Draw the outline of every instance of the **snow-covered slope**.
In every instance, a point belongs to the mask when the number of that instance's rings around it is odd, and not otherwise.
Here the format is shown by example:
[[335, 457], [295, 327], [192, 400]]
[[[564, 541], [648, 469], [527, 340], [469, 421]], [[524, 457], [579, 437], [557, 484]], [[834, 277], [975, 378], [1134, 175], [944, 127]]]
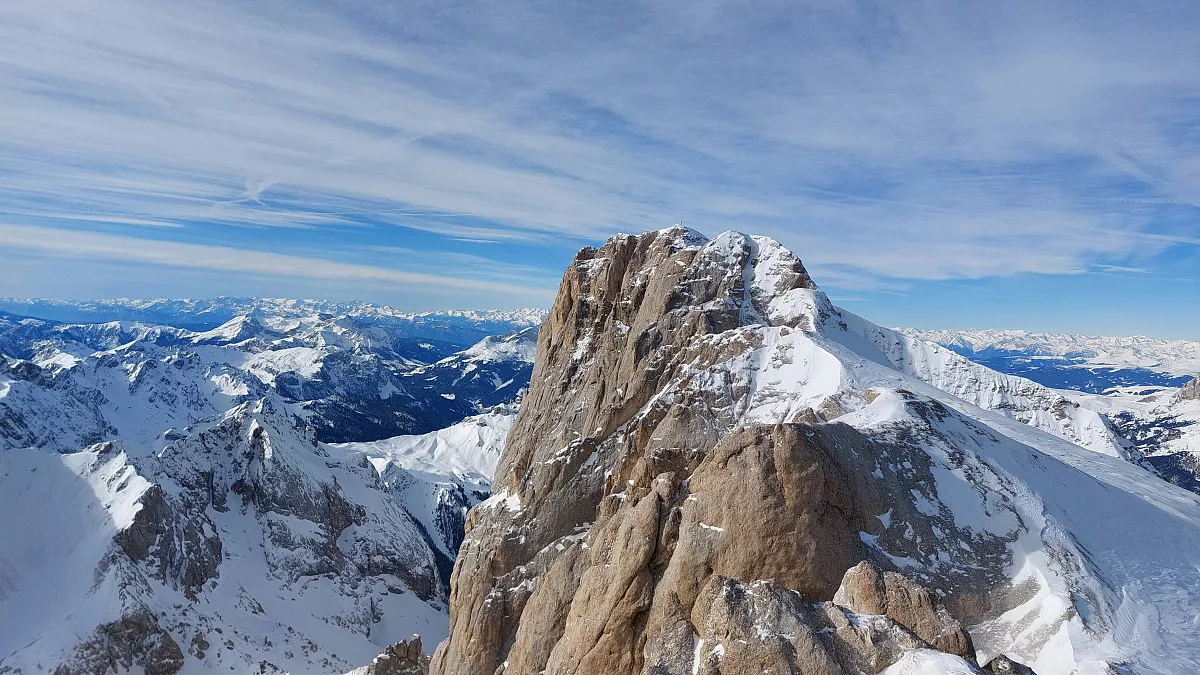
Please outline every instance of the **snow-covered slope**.
[[[765, 315], [764, 346], [753, 360], [761, 364], [783, 363], [788, 351], [804, 370], [782, 380], [791, 400], [833, 399], [845, 413], [836, 420], [881, 436], [899, 439], [911, 431], [935, 463], [932, 513], [949, 514], [956, 525], [1009, 540], [1013, 583], [1028, 583], [1038, 590], [1014, 607], [974, 629], [980, 651], [1017, 653], [1042, 673], [1102, 673], [1119, 664], [1139, 673], [1186, 673], [1200, 668], [1200, 644], [1194, 638], [1200, 611], [1200, 498], [1167, 484], [1132, 463], [1067, 442], [1062, 433], [1048, 434], [1014, 413], [1009, 396], [1031, 388], [980, 368], [924, 343], [913, 342], [832, 306], [821, 292], [796, 289], [786, 301], [772, 300]], [[773, 241], [756, 238], [759, 261], [752, 286], [766, 290], [777, 284], [762, 253], [779, 247]], [[938, 559], [955, 557], [936, 542], [929, 542], [928, 557], [902, 562], [936, 571]], [[784, 326], [798, 323], [812, 324], [814, 330], [781, 334]], [[757, 375], [758, 382], [775, 380], [769, 372]], [[764, 415], [752, 407], [747, 417]], [[781, 419], [778, 409], [768, 417]], [[812, 353], [801, 361], [797, 353]]]
[[[140, 323], [70, 324], [0, 315], [0, 539], [0, 671], [35, 672], [63, 665], [75, 672], [103, 672], [111, 666], [150, 672], [342, 672], [368, 662], [384, 648], [416, 632], [436, 641], [445, 634], [448, 578], [468, 507], [488, 496], [490, 475], [530, 371], [529, 335], [490, 338], [462, 350], [454, 343], [399, 334], [368, 317], [266, 314], [259, 311], [202, 331]], [[431, 431], [423, 436], [388, 438], [397, 431]], [[481, 374], [505, 375], [504, 388]]]
[[500, 452], [515, 417], [515, 408], [499, 407], [490, 412], [469, 418], [450, 427], [421, 435], [395, 437], [378, 441], [330, 445], [338, 450], [367, 457], [382, 477], [400, 492], [408, 509], [434, 538], [441, 551], [453, 559], [462, 540], [465, 518], [468, 509], [491, 493], [491, 481]]
[[381, 477], [367, 456], [357, 451], [326, 448], [297, 425], [276, 397], [239, 405], [218, 419], [199, 426], [155, 453], [107, 443], [68, 455], [21, 449], [1, 453], [4, 553], [0, 615], [13, 624], [0, 631], [0, 665], [30, 672], [59, 664], [90, 673], [89, 664], [122, 654], [127, 666], [174, 673], [166, 664], [181, 661], [185, 673], [267, 668], [267, 672], [341, 672], [369, 660], [384, 647], [416, 631], [433, 637], [443, 632], [449, 559], [413, 516], [404, 498], [401, 473]]
[[1200, 400], [1188, 394], [1186, 389], [1154, 387], [1117, 388], [1104, 395], [1080, 393], [1070, 393], [1080, 404], [1103, 414], [1112, 421], [1113, 428], [1127, 441], [1135, 460], [1154, 469], [1158, 474], [1180, 486], [1200, 494]]
[[839, 310], [848, 330], [863, 337], [886, 357], [891, 366], [980, 407], [999, 413], [1066, 439], [1094, 451], [1113, 456], [1128, 457], [1128, 445], [1112, 428], [1107, 418], [1096, 410], [1085, 407], [1068, 395], [1048, 388], [1025, 378], [1004, 374], [978, 364], [940, 345], [877, 326], [845, 311]]
[[326, 447], [301, 429], [276, 397], [239, 405], [216, 421], [201, 424], [156, 453], [123, 451], [120, 445], [102, 444], [68, 455], [29, 449], [0, 451], [0, 535], [6, 543], [0, 554], [0, 666], [35, 672], [39, 664], [83, 669], [119, 653], [128, 656], [126, 666], [170, 671], [177, 660], [188, 673], [266, 668], [266, 672], [343, 672], [368, 661], [387, 646], [416, 632], [436, 641], [445, 635], [449, 569], [468, 507], [487, 496], [490, 473], [513, 417], [509, 410], [490, 413], [426, 436]]
[[[1200, 494], [1200, 455], [1191, 438], [1200, 431], [1198, 412], [1180, 396], [1180, 385], [1188, 385], [1195, 368], [1200, 370], [1200, 342], [1164, 341], [1141, 337], [1110, 338], [1007, 331], [917, 331], [904, 328], [897, 333], [930, 341], [945, 350], [964, 355], [1008, 373], [1009, 385], [983, 385], [974, 396], [964, 393], [958, 384], [916, 373], [922, 378], [990, 409], [1012, 409], [1013, 404], [1002, 399], [990, 403], [979, 398], [1016, 391], [1021, 398], [1034, 401], [1041, 412], [1033, 415], [1031, 424], [1107, 454], [1117, 454], [1148, 467], [1168, 480]], [[1057, 384], [1060, 388], [1049, 390], [1010, 373], [1022, 373], [1038, 380]], [[974, 365], [973, 370], [991, 371]]]

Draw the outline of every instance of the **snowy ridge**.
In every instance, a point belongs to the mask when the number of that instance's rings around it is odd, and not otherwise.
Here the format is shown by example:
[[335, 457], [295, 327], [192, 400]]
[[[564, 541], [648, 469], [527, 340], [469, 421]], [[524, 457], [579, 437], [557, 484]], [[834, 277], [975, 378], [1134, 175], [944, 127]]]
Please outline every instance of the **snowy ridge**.
[[[782, 332], [773, 320], [813, 325], [815, 329], [766, 339], [755, 361], [787, 364], [783, 351], [804, 355], [805, 370], [782, 381], [801, 384], [791, 397], [802, 400], [832, 400], [825, 414], [848, 410], [836, 420], [877, 432], [913, 423], [907, 397], [881, 393], [904, 390], [940, 403], [956, 414], [921, 419], [933, 458], [944, 443], [946, 468], [937, 472], [936, 500], [950, 507], [956, 521], [973, 528], [1001, 532], [1009, 527], [985, 509], [972, 516], [981, 480], [953, 459], [955, 452], [969, 451], [978, 458], [975, 470], [996, 472], [991, 489], [1006, 494], [1028, 528], [1011, 546], [1014, 577], [1034, 580], [1043, 591], [989, 625], [989, 633], [1005, 636], [996, 644], [980, 639], [980, 649], [1019, 654], [1039, 672], [1107, 672], [1106, 663], [1138, 664], [1137, 672], [1186, 672], [1200, 662], [1200, 653], [1189, 635], [1200, 600], [1200, 570], [1192, 562], [1200, 553], [1200, 501], [1112, 454], [1090, 451], [1066, 440], [1087, 443], [1095, 450], [1110, 437], [1103, 422], [1071, 406], [1063, 406], [1054, 393], [1033, 383], [1000, 375], [924, 342], [909, 340], [832, 306], [819, 290], [796, 290], [787, 312], [766, 312], [774, 323], [763, 332]], [[825, 359], [818, 352], [832, 356], [838, 365], [836, 390]], [[775, 417], [795, 413], [776, 409], [765, 415], [752, 407], [746, 417]], [[755, 286], [778, 286], [778, 277], [769, 274]], [[759, 251], [778, 245], [759, 239]]]
[[997, 412], [1100, 453], [1120, 457], [1127, 456], [1126, 444], [1112, 429], [1107, 419], [1099, 412], [1082, 406], [1071, 398], [1027, 379], [1004, 374], [973, 362], [935, 343], [913, 338], [902, 333], [877, 326], [853, 314], [838, 310], [848, 330], [866, 338], [884, 355], [891, 366], [982, 408]]
[[378, 441], [329, 445], [329, 449], [367, 457], [384, 482], [398, 489], [406, 507], [422, 524], [445, 555], [453, 559], [461, 542], [467, 510], [490, 495], [492, 477], [502, 448], [515, 418], [515, 410], [502, 408], [469, 418], [450, 427], [421, 435], [395, 437]]
[[1081, 405], [1104, 414], [1129, 445], [1134, 459], [1152, 468], [1161, 476], [1180, 486], [1200, 494], [1200, 400], [1182, 396], [1182, 389], [1167, 387], [1161, 388], [1131, 387], [1116, 390], [1104, 395], [1071, 392], [1066, 393]]
[[[120, 618], [122, 601], [117, 581], [110, 574], [95, 580], [96, 567], [112, 547], [113, 535], [130, 525], [150, 484], [135, 471], [123, 453], [99, 447], [66, 456], [27, 450], [0, 452], [0, 512], [8, 515], [0, 520], [0, 535], [5, 543], [0, 558], [0, 663], [11, 663], [10, 653], [31, 644], [66, 646], [76, 643], [76, 628], [85, 633], [94, 626]], [[61, 620], [69, 616], [75, 618], [70, 626]]]

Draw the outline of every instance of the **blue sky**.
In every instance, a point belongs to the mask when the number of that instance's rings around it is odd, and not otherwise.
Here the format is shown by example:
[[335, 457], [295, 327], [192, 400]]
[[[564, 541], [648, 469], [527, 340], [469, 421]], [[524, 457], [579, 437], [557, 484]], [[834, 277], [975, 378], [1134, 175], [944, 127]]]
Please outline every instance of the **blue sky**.
[[637, 232], [681, 222], [712, 235], [728, 228], [773, 236], [797, 252], [834, 301], [883, 324], [931, 327], [996, 327], [1200, 338], [1200, 7], [1192, 3], [746, 2], [312, 2], [179, 0], [169, 8], [144, 0], [7, 0], [0, 16], [0, 295], [50, 297], [265, 295], [367, 300], [409, 309], [547, 306], [574, 251], [619, 231]]

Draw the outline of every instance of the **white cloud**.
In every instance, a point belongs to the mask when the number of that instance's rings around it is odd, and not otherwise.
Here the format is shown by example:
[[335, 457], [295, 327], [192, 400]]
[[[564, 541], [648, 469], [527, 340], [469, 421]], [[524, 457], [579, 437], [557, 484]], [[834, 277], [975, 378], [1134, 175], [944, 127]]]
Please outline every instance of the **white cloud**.
[[[507, 3], [177, 2], [168, 13], [150, 1], [11, 0], [0, 7], [0, 210], [13, 222], [102, 218], [110, 225], [182, 224], [236, 245], [220, 224], [341, 229], [370, 218], [466, 240], [536, 243], [549, 235], [584, 240], [681, 221], [710, 232], [730, 228], [766, 232], [795, 248], [816, 271], [824, 267], [854, 285], [1034, 272], [1074, 273], [1195, 241], [1194, 206], [1200, 202], [1200, 140], [1187, 130], [1200, 121], [1200, 42], [1194, 29], [1200, 10], [1188, 3], [1165, 4], [1152, 13], [1093, 3], [725, 3]], [[130, 250], [166, 255], [147, 242]]]
[[416, 291], [434, 295], [478, 293], [505, 294], [532, 307], [550, 303], [554, 291], [541, 287], [459, 277], [451, 275], [407, 271], [376, 266], [338, 262], [321, 259], [218, 246], [162, 241], [98, 233], [66, 232], [53, 228], [0, 224], [0, 244], [10, 250], [33, 251], [50, 257], [131, 262], [161, 266], [241, 273], [254, 276], [282, 277], [382, 284], [399, 290]]

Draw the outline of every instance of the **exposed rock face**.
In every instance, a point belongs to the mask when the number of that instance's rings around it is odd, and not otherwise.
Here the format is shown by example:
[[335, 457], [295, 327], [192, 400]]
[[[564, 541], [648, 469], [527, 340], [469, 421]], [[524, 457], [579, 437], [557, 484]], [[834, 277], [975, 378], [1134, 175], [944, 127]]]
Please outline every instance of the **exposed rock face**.
[[90, 638], [76, 647], [76, 657], [70, 662], [55, 669], [55, 675], [105, 675], [140, 667], [148, 675], [173, 675], [182, 669], [184, 662], [183, 652], [168, 632], [160, 627], [158, 619], [151, 612], [143, 610], [129, 615], [118, 621], [99, 626]]
[[[267, 566], [272, 576], [285, 581], [321, 576], [342, 579], [347, 586], [358, 587], [363, 577], [395, 576], [423, 600], [436, 600], [445, 593], [444, 581], [440, 578], [438, 554], [409, 514], [395, 502], [385, 501], [370, 509], [347, 496], [347, 488], [358, 483], [383, 492], [375, 471], [365, 459], [349, 464], [334, 462], [310, 434], [294, 429], [271, 398], [233, 410], [221, 422], [167, 447], [155, 469], [161, 481], [180, 485], [174, 509], [163, 502], [160, 490], [153, 488], [133, 527], [119, 535], [119, 543], [137, 561], [153, 550], [160, 569], [174, 570], [184, 590], [195, 590], [217, 574], [213, 553], [219, 558], [221, 540], [202, 538], [201, 531], [218, 531], [208, 516], [209, 510], [222, 514], [232, 511], [251, 512], [265, 524]], [[157, 537], [173, 534], [183, 540], [166, 547]], [[312, 461], [323, 463], [327, 476], [310, 468]]]
[[401, 641], [389, 647], [369, 664], [365, 668], [355, 671], [355, 675], [426, 675], [429, 670], [429, 657], [423, 653], [420, 636], [414, 635], [410, 641]]
[[214, 534], [205, 534], [205, 524], [209, 521], [200, 514], [194, 514], [190, 517], [179, 517], [163, 494], [161, 487], [155, 485], [142, 496], [142, 506], [129, 527], [115, 535], [116, 542], [130, 559], [136, 562], [146, 562], [156, 579], [163, 583], [177, 585], [193, 601], [205, 583], [218, 577], [218, 568], [221, 558], [221, 540]]
[[[758, 363], [746, 354], [795, 330], [812, 330], [833, 311], [793, 255], [732, 232], [708, 242], [678, 227], [637, 237], [617, 236], [599, 250], [584, 249], [568, 269], [550, 316], [540, 331], [532, 383], [498, 466], [495, 496], [471, 512], [452, 580], [450, 638], [435, 651], [431, 671], [440, 675], [588, 673], [802, 672], [806, 673], [879, 672], [906, 651], [929, 645], [892, 618], [864, 619], [830, 603], [847, 569], [868, 558], [887, 564], [871, 544], [885, 539], [924, 558], [923, 543], [947, 537], [964, 542], [940, 570], [939, 585], [968, 593], [987, 585], [977, 571], [1003, 568], [1004, 543], [958, 531], [949, 513], [918, 512], [909, 496], [929, 492], [928, 456], [903, 441], [878, 443], [847, 425], [822, 423], [843, 414], [849, 402], [836, 393], [804, 402], [754, 375]], [[907, 618], [934, 638], [969, 653], [926, 594], [908, 609]], [[773, 363], [821, 357], [781, 350]], [[910, 525], [903, 539], [878, 514]]]
[[896, 572], [884, 572], [865, 560], [847, 571], [841, 586], [834, 597], [834, 602], [856, 613], [886, 615], [895, 619], [937, 649], [960, 656], [969, 661], [975, 661], [974, 649], [969, 635], [963, 627], [941, 604], [932, 593]]
[[1200, 400], [1200, 377], [1198, 377], [1193, 379], [1182, 387], [1178, 394], [1180, 400]]
[[766, 672], [815, 674], [876, 673], [895, 662], [906, 650], [928, 648], [926, 643], [889, 617], [857, 615], [829, 602], [811, 604], [792, 591], [774, 582], [758, 581], [749, 585], [722, 577], [713, 577], [702, 591], [693, 611], [693, 618], [700, 632], [694, 651], [673, 664], [662, 663], [648, 672], [696, 672], [708, 675], [755, 675]]
[[986, 665], [984, 670], [995, 675], [1037, 675], [1030, 667], [1014, 661], [1005, 656], [998, 656]]

